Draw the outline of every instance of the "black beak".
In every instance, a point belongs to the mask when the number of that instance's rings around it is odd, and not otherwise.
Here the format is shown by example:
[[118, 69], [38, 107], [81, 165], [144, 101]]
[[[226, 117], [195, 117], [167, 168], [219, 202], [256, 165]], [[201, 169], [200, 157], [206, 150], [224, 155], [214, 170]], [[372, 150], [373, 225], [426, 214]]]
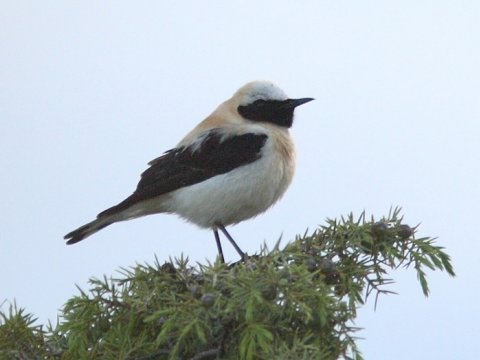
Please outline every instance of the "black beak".
[[288, 99], [282, 102], [283, 107], [286, 109], [291, 109], [296, 108], [296, 107], [311, 101], [315, 99], [313, 98], [301, 98], [299, 99]]

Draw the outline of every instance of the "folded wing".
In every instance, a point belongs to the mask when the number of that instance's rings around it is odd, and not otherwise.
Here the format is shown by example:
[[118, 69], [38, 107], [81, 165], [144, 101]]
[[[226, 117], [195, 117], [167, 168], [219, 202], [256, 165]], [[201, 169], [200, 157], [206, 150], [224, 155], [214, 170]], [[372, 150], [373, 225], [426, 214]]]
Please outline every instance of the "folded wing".
[[183, 187], [198, 183], [256, 161], [260, 156], [268, 136], [266, 134], [250, 133], [230, 136], [225, 134], [219, 129], [213, 129], [204, 134], [198, 142], [190, 146], [170, 150], [160, 157], [153, 160], [149, 163], [150, 167], [142, 173], [141, 178], [134, 193], [122, 202], [100, 213], [97, 217], [109, 216], [124, 210], [137, 203], [165, 194]]

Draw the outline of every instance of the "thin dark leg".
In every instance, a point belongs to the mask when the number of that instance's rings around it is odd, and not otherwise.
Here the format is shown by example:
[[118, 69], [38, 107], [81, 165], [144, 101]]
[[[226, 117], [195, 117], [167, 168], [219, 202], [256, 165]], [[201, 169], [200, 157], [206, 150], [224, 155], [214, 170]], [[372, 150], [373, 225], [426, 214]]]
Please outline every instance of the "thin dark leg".
[[222, 224], [217, 224], [217, 226], [227, 238], [231, 243], [234, 247], [235, 249], [241, 257], [242, 260], [245, 260], [246, 257], [244, 252], [242, 251]]
[[213, 230], [217, 246], [220, 259], [222, 263], [225, 263], [224, 258], [223, 252], [221, 244], [219, 235], [217, 229]]

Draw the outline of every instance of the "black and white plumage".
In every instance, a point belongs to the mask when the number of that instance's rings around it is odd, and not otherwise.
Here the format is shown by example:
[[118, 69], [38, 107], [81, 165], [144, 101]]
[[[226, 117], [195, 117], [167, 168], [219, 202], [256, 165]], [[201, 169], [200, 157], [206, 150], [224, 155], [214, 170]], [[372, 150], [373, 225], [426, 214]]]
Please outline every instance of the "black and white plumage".
[[220, 255], [223, 259], [218, 233], [219, 228], [233, 244], [243, 258], [243, 254], [224, 227], [253, 217], [265, 211], [282, 196], [292, 180], [295, 166], [295, 149], [288, 130], [292, 125], [294, 108], [314, 99], [310, 98], [289, 99], [281, 89], [268, 81], [254, 81], [240, 88], [231, 98], [220, 105], [212, 114], [199, 124], [175, 147], [149, 163], [150, 167], [143, 173], [135, 191], [122, 202], [100, 213], [95, 220], [65, 235], [68, 244], [75, 244], [103, 228], [114, 223], [156, 213], [173, 213], [203, 228], [213, 228]]

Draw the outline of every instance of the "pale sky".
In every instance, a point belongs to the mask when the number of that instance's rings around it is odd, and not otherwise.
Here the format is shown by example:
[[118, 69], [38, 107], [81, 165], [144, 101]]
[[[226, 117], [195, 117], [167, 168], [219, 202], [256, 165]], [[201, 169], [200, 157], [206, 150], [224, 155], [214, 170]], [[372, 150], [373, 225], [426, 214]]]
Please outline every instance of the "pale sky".
[[[274, 81], [292, 97], [313, 97], [317, 100], [298, 109], [292, 134], [296, 142], [298, 166], [295, 178], [285, 197], [268, 213], [229, 229], [243, 249], [253, 254], [265, 240], [272, 245], [282, 233], [285, 241], [324, 222], [325, 218], [365, 210], [367, 214], [386, 215], [391, 205], [402, 205], [407, 224], [421, 224], [419, 236], [435, 236], [451, 255], [458, 277], [452, 280], [444, 273], [429, 273], [431, 296], [425, 300], [413, 271], [392, 273], [398, 294], [381, 298], [376, 312], [371, 305], [361, 310], [356, 325], [364, 328], [359, 345], [367, 359], [462, 359], [478, 357], [476, 345], [480, 336], [478, 303], [479, 253], [478, 217], [480, 196], [480, 3], [476, 1], [200, 1], [168, 2], [146, 1], [44, 1], [2, 0], [0, 16], [0, 159], [1, 163], [0, 302], [14, 299], [43, 322], [55, 319], [58, 308], [93, 276], [118, 276], [117, 269], [140, 263], [187, 254], [192, 261], [214, 260], [217, 251], [211, 232], [199, 229], [173, 216], [160, 215], [114, 225], [75, 246], [65, 246], [62, 235], [93, 219], [96, 214], [132, 193], [147, 162], [173, 147], [182, 136], [243, 84], [256, 78]], [[237, 260], [236, 252], [225, 243], [226, 259]]]

